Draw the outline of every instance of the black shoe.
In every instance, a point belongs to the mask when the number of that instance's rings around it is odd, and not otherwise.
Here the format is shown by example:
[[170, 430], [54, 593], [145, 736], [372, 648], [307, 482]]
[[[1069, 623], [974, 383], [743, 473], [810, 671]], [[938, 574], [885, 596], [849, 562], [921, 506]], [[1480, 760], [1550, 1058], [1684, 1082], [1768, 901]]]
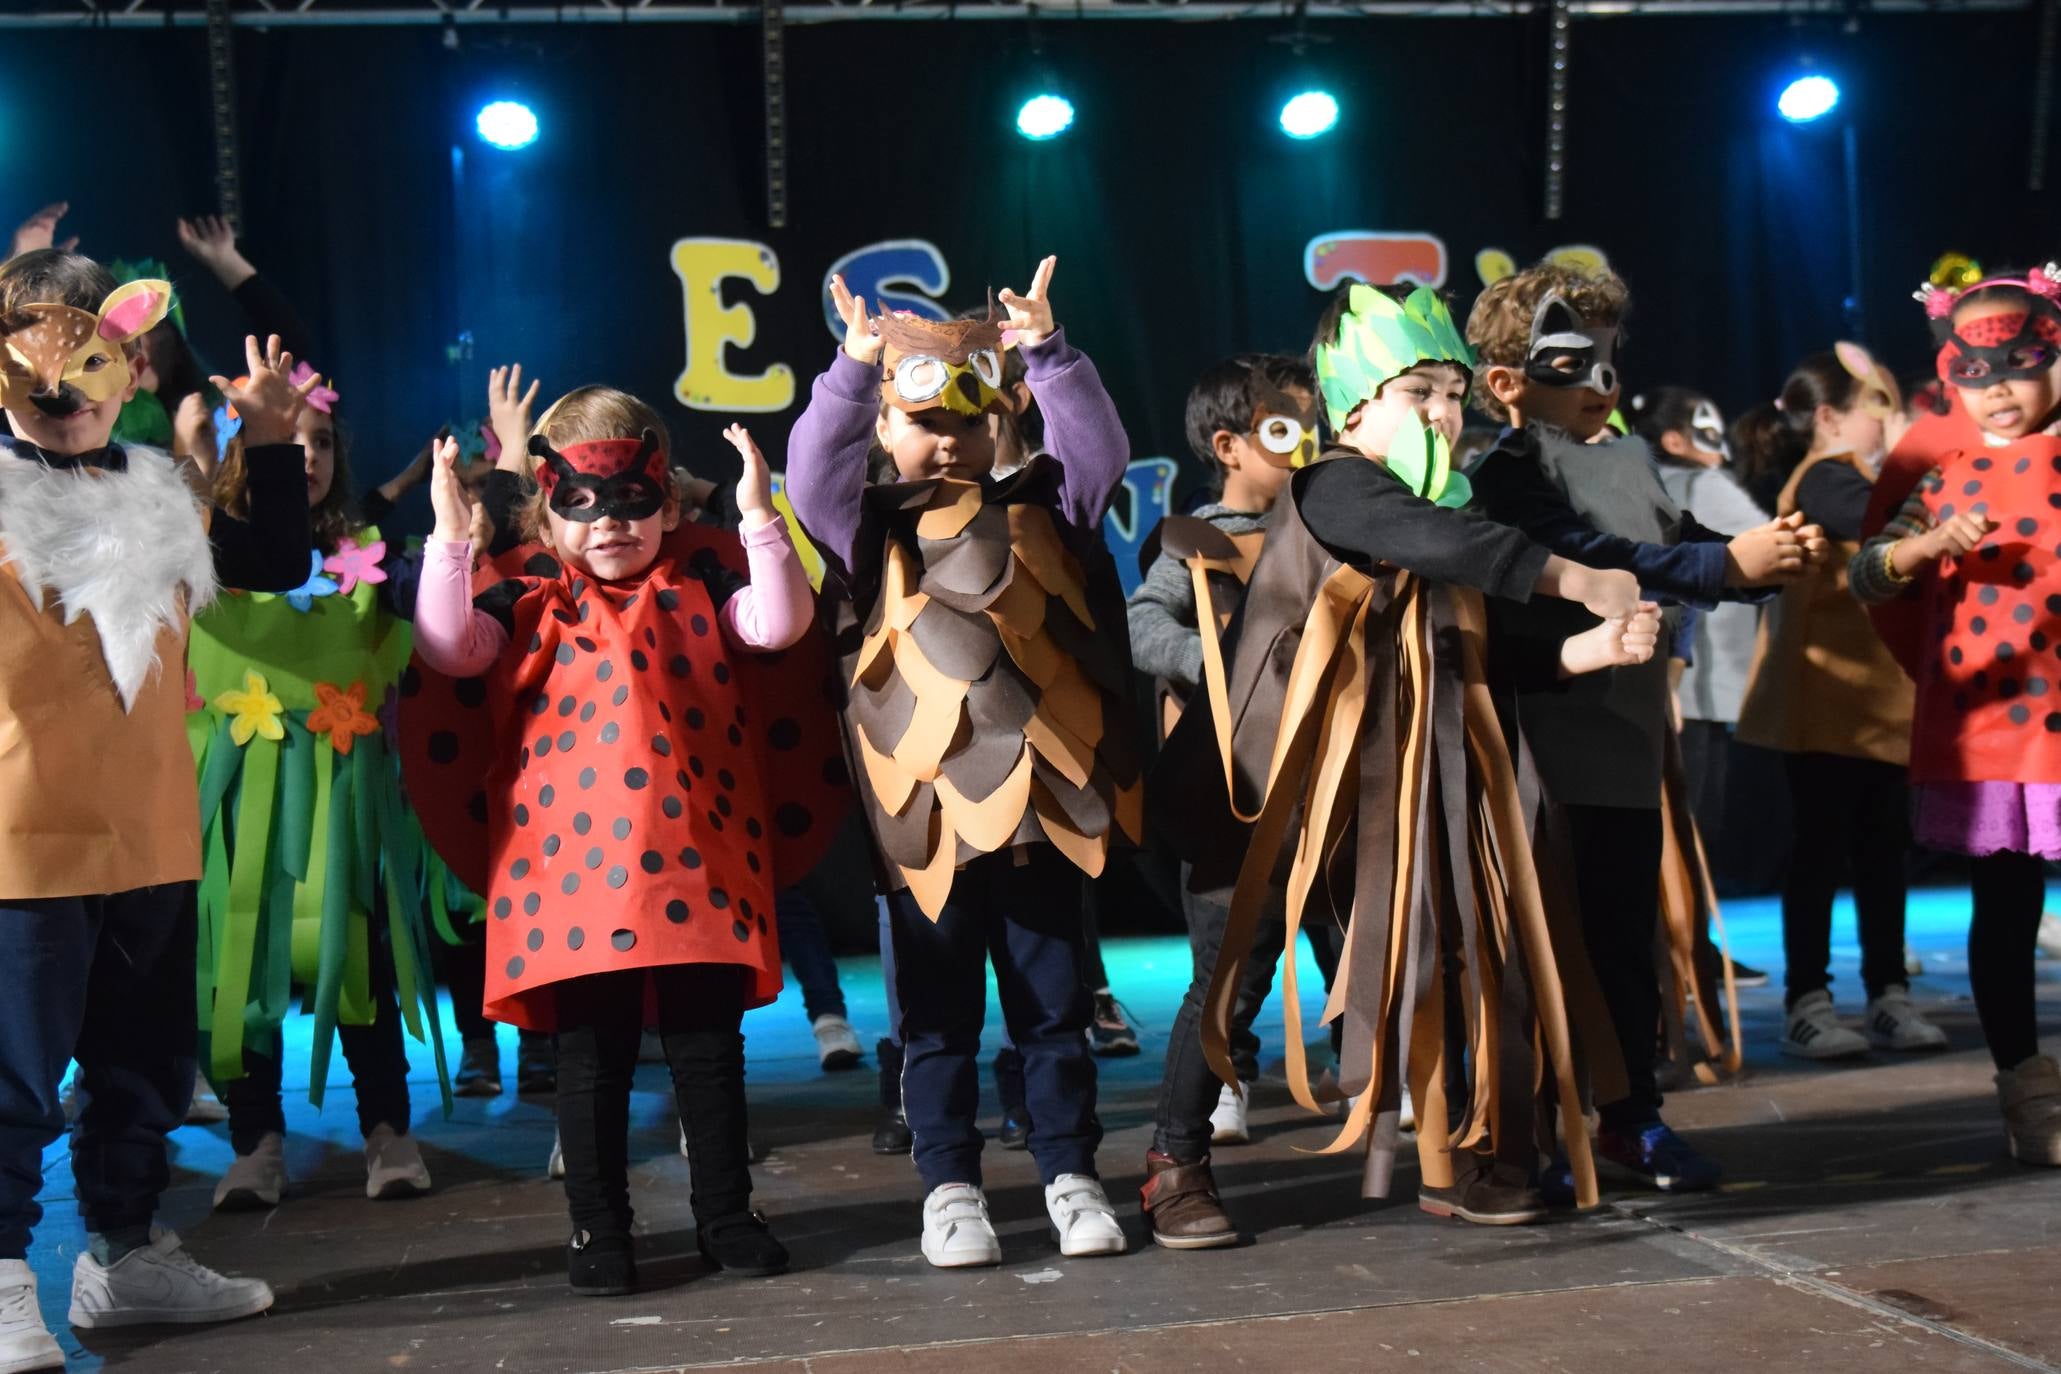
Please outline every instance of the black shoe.
[[503, 1088], [496, 1041], [490, 1038], [465, 1041], [460, 1066], [452, 1081], [454, 1096], [469, 1098], [491, 1098], [499, 1096]]
[[697, 1246], [704, 1259], [719, 1271], [733, 1276], [756, 1277], [777, 1275], [785, 1272], [789, 1263], [789, 1254], [783, 1245], [771, 1234], [763, 1217], [755, 1211], [732, 1214], [727, 1217], [697, 1225]]
[[1023, 1150], [1028, 1149], [1029, 1123], [1025, 1120], [1005, 1115], [1002, 1121], [998, 1137], [999, 1144], [1006, 1150]]
[[911, 1154], [913, 1146], [913, 1135], [900, 1108], [884, 1110], [878, 1120], [872, 1137], [871, 1148], [875, 1154], [887, 1156]]
[[586, 1231], [576, 1231], [566, 1247], [569, 1284], [574, 1294], [585, 1296], [620, 1296], [635, 1293], [638, 1287], [637, 1270], [630, 1237], [625, 1234], [596, 1235]]
[[1732, 961], [1733, 979], [1736, 986], [1742, 988], [1756, 988], [1768, 985], [1770, 978], [1766, 971], [1749, 966], [1735, 959]]
[[557, 1083], [555, 1045], [548, 1036], [524, 1034], [519, 1041], [517, 1073], [518, 1093], [523, 1096], [555, 1094]]
[[1090, 1052], [1099, 1057], [1126, 1057], [1140, 1053], [1140, 1043], [1135, 1029], [1129, 1022], [1124, 1009], [1111, 992], [1104, 990], [1093, 995], [1093, 1018], [1087, 1032]]

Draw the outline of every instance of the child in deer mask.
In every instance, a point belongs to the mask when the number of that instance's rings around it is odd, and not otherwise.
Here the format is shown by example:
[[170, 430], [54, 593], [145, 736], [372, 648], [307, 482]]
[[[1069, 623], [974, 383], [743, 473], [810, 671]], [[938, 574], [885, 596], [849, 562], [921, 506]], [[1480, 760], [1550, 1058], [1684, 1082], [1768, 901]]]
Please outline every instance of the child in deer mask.
[[194, 885], [202, 865], [183, 666], [189, 618], [223, 584], [284, 591], [305, 577], [309, 535], [295, 424], [307, 388], [289, 385], [290, 357], [248, 341], [248, 383], [225, 388], [244, 414], [253, 456], [248, 520], [213, 511], [198, 473], [155, 450], [109, 443], [120, 408], [136, 389], [131, 350], [170, 305], [169, 284], [142, 280], [121, 287], [93, 260], [48, 248], [21, 254], [0, 268], [0, 399], [12, 437], [0, 437], [0, 622], [0, 853], [0, 1087], [0, 1368], [62, 1368], [64, 1355], [42, 1326], [26, 1261], [45, 1149], [65, 1127], [59, 1080], [76, 1057], [84, 1090], [72, 1145], [81, 1214], [93, 1239], [75, 1264], [70, 1319], [78, 1327], [226, 1320], [264, 1311], [273, 1297], [262, 1281], [224, 1278], [193, 1261], [170, 1231], [153, 1234], [152, 1215], [170, 1176], [163, 1137], [182, 1120], [194, 1085]]
[[[905, 1056], [902, 1084], [916, 1167], [927, 1189], [921, 1249], [934, 1266], [994, 1264], [1001, 1256], [981, 1185], [977, 1058], [991, 949], [1011, 1040], [1023, 1056], [1032, 1153], [1063, 1254], [1118, 1254], [1125, 1242], [1096, 1174], [1095, 1066], [1084, 1039], [1092, 1007], [1082, 968], [1081, 873], [1098, 874], [1113, 842], [1138, 836], [1140, 770], [1124, 733], [1123, 601], [1101, 544], [1101, 517], [1130, 457], [1124, 431], [1092, 365], [1059, 331], [1047, 293], [1055, 262], [1046, 258], [1027, 294], [1001, 293], [1008, 319], [935, 323], [898, 315], [877, 319], [835, 279], [832, 291], [847, 327], [844, 347], [818, 382], [790, 441], [790, 485], [799, 518], [829, 565], [824, 590], [841, 598], [847, 729], [890, 903]], [[989, 412], [1003, 406], [1002, 326], [1014, 330], [1045, 425], [1046, 453], [998, 481]]]

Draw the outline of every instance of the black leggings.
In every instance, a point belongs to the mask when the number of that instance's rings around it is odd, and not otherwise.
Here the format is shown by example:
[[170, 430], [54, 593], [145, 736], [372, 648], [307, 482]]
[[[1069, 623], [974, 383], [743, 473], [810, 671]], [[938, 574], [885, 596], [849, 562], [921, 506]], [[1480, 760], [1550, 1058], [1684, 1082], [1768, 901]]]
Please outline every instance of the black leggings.
[[1837, 889], [1851, 882], [1862, 958], [1862, 980], [1868, 997], [1878, 997], [1889, 985], [1905, 983], [1904, 944], [1907, 887], [1906, 858], [1909, 847], [1908, 796], [1905, 769], [1894, 764], [1822, 753], [1795, 753], [1785, 758], [1793, 811], [1793, 841], [1782, 893], [1786, 1004], [1791, 1006], [1808, 993], [1828, 988], [1832, 911]]
[[2038, 1054], [2034, 967], [2035, 943], [2045, 897], [2045, 865], [2038, 856], [2012, 852], [2000, 852], [1973, 860], [1973, 911], [1968, 940], [1969, 975], [1980, 1023], [1998, 1069], [2011, 1069]]
[[1562, 809], [1567, 823], [1586, 949], [1618, 1040], [1626, 1071], [1628, 1095], [1615, 1102], [1598, 1104], [1604, 1128], [1629, 1132], [1658, 1121], [1662, 1099], [1654, 1073], [1661, 1009], [1655, 946], [1659, 915], [1659, 878], [1663, 844], [1659, 809], [1566, 804]]
[[644, 1021], [646, 979], [655, 982], [658, 1026], [687, 1139], [691, 1168], [690, 1205], [699, 1225], [748, 1211], [752, 1184], [748, 1167], [743, 1038], [740, 1032], [749, 972], [737, 965], [690, 965], [592, 975], [569, 980], [558, 988], [558, 1082], [556, 1107], [566, 1172], [565, 1189], [573, 1227], [599, 1235], [628, 1235], [632, 1218], [628, 1192], [629, 1098]]

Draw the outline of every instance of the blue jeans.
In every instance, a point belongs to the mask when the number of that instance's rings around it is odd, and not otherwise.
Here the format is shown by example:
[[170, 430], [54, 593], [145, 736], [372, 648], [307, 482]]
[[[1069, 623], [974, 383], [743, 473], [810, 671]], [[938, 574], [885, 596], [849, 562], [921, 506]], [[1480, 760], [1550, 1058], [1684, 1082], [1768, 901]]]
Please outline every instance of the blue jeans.
[[194, 1088], [196, 1034], [194, 989], [197, 921], [193, 885], [181, 882], [102, 896], [0, 901], [0, 1135], [0, 1259], [26, 1259], [32, 1229], [41, 1218], [42, 1153], [66, 1128], [60, 1092], [66, 1064], [78, 1059], [81, 1091], [71, 1150], [78, 1202], [88, 1230], [102, 1232], [149, 1225], [169, 1177], [165, 1137], [183, 1121]]
[[839, 980], [838, 970], [820, 914], [800, 889], [791, 887], [776, 893], [775, 910], [781, 953], [802, 990], [806, 1014], [812, 1023], [822, 1015], [846, 1015], [846, 1005]]
[[1096, 1115], [1096, 1069], [1085, 1040], [1093, 999], [1084, 979], [1080, 873], [1053, 848], [1039, 844], [1020, 865], [1012, 852], [981, 856], [961, 868], [938, 922], [929, 921], [906, 891], [891, 895], [894, 982], [900, 995], [904, 1048], [903, 1103], [914, 1141], [914, 1161], [927, 1189], [954, 1182], [981, 1184], [978, 1057], [986, 1002], [985, 962], [992, 956], [1009, 1039], [1022, 1055], [1030, 1129], [1029, 1148], [1047, 1185], [1068, 1172], [1092, 1176], [1103, 1129]]

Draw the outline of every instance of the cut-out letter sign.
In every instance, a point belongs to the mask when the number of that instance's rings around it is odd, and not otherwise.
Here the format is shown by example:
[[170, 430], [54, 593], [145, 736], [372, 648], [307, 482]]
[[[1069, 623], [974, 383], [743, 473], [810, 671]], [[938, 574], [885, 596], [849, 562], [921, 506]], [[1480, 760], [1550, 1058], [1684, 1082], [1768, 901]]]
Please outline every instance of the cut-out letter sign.
[[756, 319], [748, 304], [723, 304], [723, 285], [731, 279], [747, 280], [760, 295], [778, 288], [781, 273], [777, 256], [768, 245], [748, 240], [717, 238], [684, 238], [674, 243], [670, 262], [683, 287], [686, 364], [675, 384], [676, 399], [692, 410], [767, 414], [788, 409], [795, 399], [796, 379], [791, 367], [781, 362], [756, 375], [735, 374], [728, 367], [728, 349], [749, 346], [756, 338]]

